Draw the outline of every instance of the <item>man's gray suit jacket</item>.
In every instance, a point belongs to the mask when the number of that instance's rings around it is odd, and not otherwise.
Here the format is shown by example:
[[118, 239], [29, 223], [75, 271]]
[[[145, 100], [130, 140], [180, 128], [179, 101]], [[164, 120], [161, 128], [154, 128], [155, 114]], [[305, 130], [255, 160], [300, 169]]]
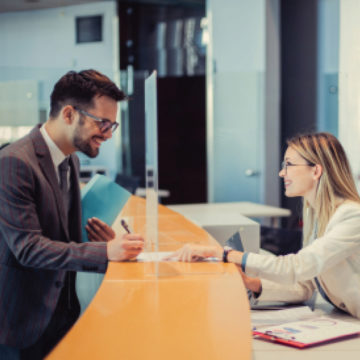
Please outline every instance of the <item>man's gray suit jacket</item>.
[[79, 183], [79, 161], [76, 155], [72, 155], [70, 160], [72, 193], [72, 204], [69, 216], [69, 227], [66, 226], [66, 216], [56, 173], [48, 148], [37, 126], [26, 136], [0, 151], [0, 343], [21, 348], [28, 347], [37, 341], [47, 326], [55, 309], [65, 278], [66, 271], [82, 271], [105, 272], [107, 267], [106, 243], [81, 243], [81, 209]]

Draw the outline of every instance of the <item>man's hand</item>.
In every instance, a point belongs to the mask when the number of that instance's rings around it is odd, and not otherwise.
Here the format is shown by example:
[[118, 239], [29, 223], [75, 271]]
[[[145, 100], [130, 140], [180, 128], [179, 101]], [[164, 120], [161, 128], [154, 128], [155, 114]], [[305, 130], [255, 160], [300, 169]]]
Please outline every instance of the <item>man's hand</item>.
[[122, 261], [129, 260], [134, 258], [143, 250], [144, 246], [144, 240], [141, 235], [137, 234], [125, 234], [127, 235], [118, 236], [114, 239], [109, 241], [107, 244], [107, 255], [109, 261]]
[[91, 241], [102, 242], [106, 241], [107, 242], [115, 238], [115, 233], [111, 227], [104, 222], [99, 219], [95, 217], [88, 219], [87, 225], [85, 227], [87, 232], [88, 238]]

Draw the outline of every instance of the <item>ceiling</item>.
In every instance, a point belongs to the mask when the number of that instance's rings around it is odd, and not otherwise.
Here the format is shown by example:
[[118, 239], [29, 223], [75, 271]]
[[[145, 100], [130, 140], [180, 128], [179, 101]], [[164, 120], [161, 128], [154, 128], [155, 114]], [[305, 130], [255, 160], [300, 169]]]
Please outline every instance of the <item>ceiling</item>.
[[[102, 1], [114, 1], [112, 0], [0, 0], [0, 13], [17, 11], [34, 10], [48, 8], [53, 8], [81, 4], [97, 2]], [[205, 0], [127, 0], [127, 2], [149, 3], [153, 3], [167, 5], [205, 5]]]
[[[48, 8], [52, 8], [72, 5], [89, 3], [94, 2], [98, 2], [102, 0], [0, 0], [0, 13], [3, 12], [21, 11], [30, 10], [34, 10]], [[103, 0], [101, 1], [107, 1]]]

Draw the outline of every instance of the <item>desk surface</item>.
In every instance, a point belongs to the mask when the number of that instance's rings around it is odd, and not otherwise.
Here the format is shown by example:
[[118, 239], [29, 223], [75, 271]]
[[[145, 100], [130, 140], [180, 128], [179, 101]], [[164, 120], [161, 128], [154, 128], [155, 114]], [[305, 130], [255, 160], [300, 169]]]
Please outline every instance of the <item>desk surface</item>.
[[[235, 265], [219, 263], [180, 263], [176, 262], [158, 263], [145, 262], [119, 263], [110, 262], [109, 266], [103, 282], [90, 305], [75, 325], [50, 355], [48, 359], [190, 359], [251, 359], [251, 337], [250, 314], [246, 293]], [[200, 243], [214, 243], [214, 239], [204, 231], [181, 216], [160, 205], [159, 210], [159, 228], [160, 250], [165, 251], [174, 250], [184, 243], [190, 241]], [[145, 200], [132, 197], [120, 216], [134, 217], [133, 224], [135, 231], [141, 231], [144, 227]]]
[[220, 213], [233, 214], [237, 214], [242, 215], [248, 217], [286, 217], [291, 215], [291, 211], [287, 209], [280, 208], [271, 206], [248, 202], [229, 202], [225, 203], [205, 203], [191, 204], [169, 205], [168, 207], [173, 210], [185, 216], [195, 216], [199, 214], [216, 215]]

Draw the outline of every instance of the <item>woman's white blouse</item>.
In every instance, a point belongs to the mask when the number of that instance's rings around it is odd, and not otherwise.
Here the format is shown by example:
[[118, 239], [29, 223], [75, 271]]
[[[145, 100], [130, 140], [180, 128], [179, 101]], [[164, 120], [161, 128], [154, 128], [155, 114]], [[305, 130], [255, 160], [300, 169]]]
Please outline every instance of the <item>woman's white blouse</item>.
[[271, 301], [278, 300], [292, 302], [308, 300], [316, 287], [314, 278], [317, 277], [323, 289], [333, 304], [356, 317], [360, 318], [360, 204], [351, 201], [347, 201], [340, 205], [328, 223], [323, 236], [314, 240], [307, 246], [297, 253], [283, 256], [272, 256], [249, 253], [246, 260], [245, 271], [247, 275], [262, 278], [262, 293], [257, 300]]

